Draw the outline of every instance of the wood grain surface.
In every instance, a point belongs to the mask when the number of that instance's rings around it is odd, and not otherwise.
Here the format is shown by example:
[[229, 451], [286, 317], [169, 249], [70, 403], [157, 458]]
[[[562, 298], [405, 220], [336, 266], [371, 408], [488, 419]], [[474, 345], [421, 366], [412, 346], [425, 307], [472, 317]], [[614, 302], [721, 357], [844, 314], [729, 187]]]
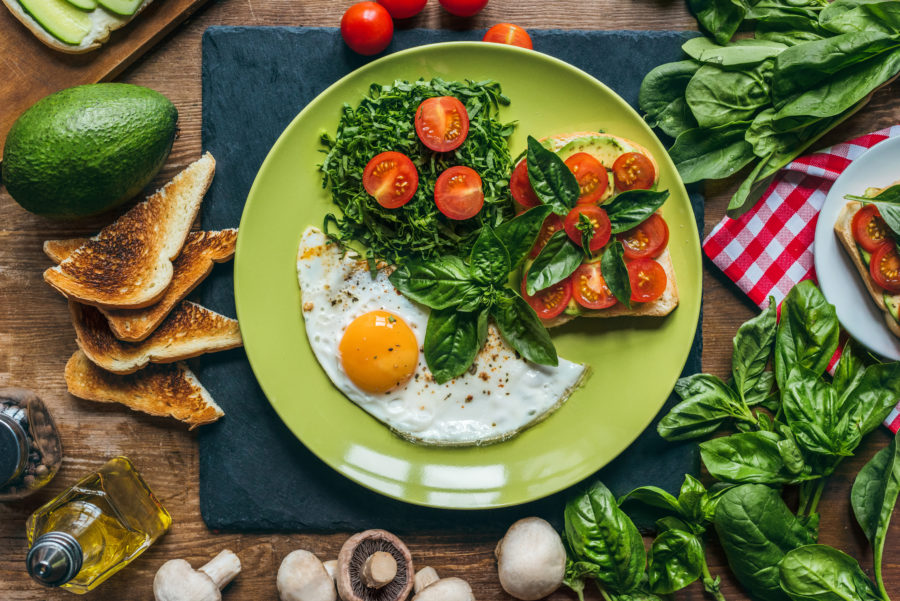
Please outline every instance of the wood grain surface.
[[[24, 521], [34, 509], [115, 454], [129, 455], [174, 517], [172, 531], [132, 564], [88, 596], [103, 601], [150, 600], [153, 574], [166, 559], [185, 558], [197, 567], [225, 547], [239, 554], [245, 569], [224, 594], [226, 601], [276, 600], [275, 575], [282, 557], [292, 549], [307, 548], [324, 559], [335, 558], [347, 534], [324, 535], [209, 532], [200, 518], [198, 495], [198, 461], [196, 443], [186, 429], [169, 421], [131, 413], [126, 409], [76, 399], [66, 394], [62, 368], [76, 346], [64, 300], [41, 281], [41, 272], [50, 264], [40, 250], [43, 239], [90, 234], [111, 217], [76, 224], [52, 222], [26, 213], [0, 190], [0, 385], [13, 384], [37, 389], [52, 408], [60, 427], [66, 457], [61, 471], [47, 488], [24, 502], [0, 505], [0, 599], [7, 601], [69, 600], [69, 592], [44, 589], [30, 581], [24, 570]], [[221, 0], [207, 5], [119, 78], [159, 90], [173, 100], [180, 113], [180, 135], [157, 184], [166, 181], [200, 154], [200, 38], [210, 24], [336, 26], [349, 1], [313, 0]], [[503, 20], [534, 28], [637, 29], [692, 29], [697, 26], [681, 0], [555, 0], [492, 0], [481, 14], [469, 20], [452, 17], [431, 0], [423, 13], [401, 27], [481, 28]], [[441, 575], [467, 578], [480, 601], [510, 600], [497, 581], [493, 549], [502, 532], [489, 530], [475, 536], [442, 531], [421, 533], [406, 538], [418, 566], [433, 565]], [[849, 487], [858, 469], [890, 439], [887, 429], [880, 429], [866, 440], [855, 457], [845, 462], [829, 482], [821, 505], [823, 541], [856, 556], [871, 576], [871, 554], [849, 508]], [[707, 371], [726, 375], [730, 364], [732, 337], [739, 324], [754, 313], [754, 306], [707, 261], [704, 276], [704, 366]], [[824, 145], [900, 122], [900, 84], [878, 91], [869, 106], [822, 141]], [[900, 519], [896, 519], [888, 536], [884, 574], [889, 592], [900, 595]], [[719, 220], [738, 179], [709, 185], [706, 232]], [[747, 600], [727, 571], [721, 551], [714, 542], [708, 554], [712, 574], [721, 575], [726, 599]], [[30, 45], [6, 46], [8, 23], [0, 19], [0, 47], [4, 69], [14, 69], [29, 58]], [[676, 595], [677, 600], [703, 600], [703, 592], [697, 584]], [[575, 598], [563, 589], [550, 598], [558, 601]], [[592, 588], [587, 598], [601, 598]]]
[[[20, 23], [5, 6], [0, 5], [0, 140], [3, 140], [18, 115], [44, 96], [67, 87], [112, 79], [179, 24], [207, 0], [157, 0], [151, 4], [129, 24], [111, 34], [109, 41], [99, 49], [83, 54], [68, 54], [49, 48]], [[0, 144], [0, 160], [4, 150]]]

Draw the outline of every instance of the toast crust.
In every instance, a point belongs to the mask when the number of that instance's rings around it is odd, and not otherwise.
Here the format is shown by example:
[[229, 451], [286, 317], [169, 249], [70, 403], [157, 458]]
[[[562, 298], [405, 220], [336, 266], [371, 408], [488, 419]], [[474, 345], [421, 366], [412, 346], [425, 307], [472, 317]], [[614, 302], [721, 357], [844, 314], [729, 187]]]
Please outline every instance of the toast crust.
[[69, 301], [69, 307], [79, 348], [95, 364], [108, 371], [119, 374], [128, 374], [136, 372], [151, 363], [169, 363], [183, 360], [203, 354], [227, 350], [241, 346], [242, 340], [237, 321], [185, 300], [167, 317], [156, 331], [143, 342], [135, 343], [122, 342], [114, 336], [105, 317], [96, 308]]
[[900, 337], [900, 325], [889, 312], [883, 298], [884, 292], [874, 281], [860, 253], [852, 232], [852, 221], [855, 214], [862, 208], [863, 204], [857, 201], [852, 201], [845, 204], [842, 208], [834, 225], [834, 231], [842, 245], [854, 264], [874, 302], [883, 313], [886, 326], [895, 336]]
[[[173, 276], [171, 284], [161, 299], [153, 305], [142, 309], [121, 310], [99, 309], [107, 318], [111, 330], [118, 339], [128, 342], [139, 342], [151, 335], [171, 311], [211, 273], [214, 264], [230, 260], [234, 255], [238, 229], [232, 228], [219, 231], [191, 232], [179, 256], [173, 263]], [[82, 239], [51, 240], [44, 242], [44, 251], [54, 262], [60, 262], [69, 256], [88, 240]]]
[[172, 417], [190, 425], [190, 429], [216, 421], [225, 414], [188, 367], [182, 363], [149, 366], [131, 375], [119, 375], [108, 372], [94, 365], [81, 350], [77, 350], [66, 364], [65, 375], [68, 391], [74, 396], [93, 401], [109, 403], [120, 403], [134, 410], [157, 416]]
[[172, 262], [179, 254], [214, 174], [216, 160], [207, 152], [144, 202], [139, 203], [76, 250], [58, 265], [44, 271], [44, 279], [66, 297], [86, 304], [108, 309], [134, 309], [147, 307], [159, 301], [164, 295], [172, 280], [174, 273]]

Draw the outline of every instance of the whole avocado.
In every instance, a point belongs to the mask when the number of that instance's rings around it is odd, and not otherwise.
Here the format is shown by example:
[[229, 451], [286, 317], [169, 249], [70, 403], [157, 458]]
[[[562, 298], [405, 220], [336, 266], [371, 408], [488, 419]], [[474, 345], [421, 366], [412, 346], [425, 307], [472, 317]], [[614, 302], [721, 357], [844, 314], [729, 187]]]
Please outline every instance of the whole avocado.
[[171, 149], [176, 132], [177, 109], [163, 94], [144, 87], [120, 83], [102, 83], [69, 88], [43, 98], [21, 115], [11, 129], [5, 142], [2, 166], [2, 181], [13, 198], [27, 211], [48, 217], [65, 218], [93, 215], [114, 207], [137, 195], [161, 169]]

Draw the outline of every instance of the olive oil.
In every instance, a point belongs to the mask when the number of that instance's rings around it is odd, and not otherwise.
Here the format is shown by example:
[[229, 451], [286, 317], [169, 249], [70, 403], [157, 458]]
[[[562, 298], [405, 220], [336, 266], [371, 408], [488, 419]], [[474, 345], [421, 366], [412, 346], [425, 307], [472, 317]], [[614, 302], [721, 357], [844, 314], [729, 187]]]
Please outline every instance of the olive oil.
[[116, 457], [108, 462], [97, 472], [88, 476], [34, 513], [27, 522], [27, 537], [31, 547], [26, 561], [29, 573], [39, 582], [47, 586], [59, 586], [75, 593], [85, 593], [93, 589], [137, 557], [168, 529], [172, 518], [158, 501], [129, 460], [123, 457]]

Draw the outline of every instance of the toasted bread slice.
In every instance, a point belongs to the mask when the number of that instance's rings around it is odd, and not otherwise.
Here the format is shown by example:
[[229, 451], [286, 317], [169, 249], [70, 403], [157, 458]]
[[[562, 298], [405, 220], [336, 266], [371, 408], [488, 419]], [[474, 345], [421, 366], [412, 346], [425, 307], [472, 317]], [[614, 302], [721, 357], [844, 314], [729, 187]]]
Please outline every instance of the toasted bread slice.
[[854, 216], [863, 206], [862, 202], [852, 201], [844, 205], [834, 225], [834, 230], [840, 242], [856, 267], [872, 299], [884, 315], [885, 322], [889, 330], [896, 336], [900, 337], [900, 326], [888, 310], [884, 300], [884, 292], [875, 282], [870, 273], [869, 269], [860, 252], [853, 235], [852, 221]]
[[69, 393], [77, 397], [98, 402], [120, 403], [134, 410], [157, 416], [169, 416], [190, 424], [191, 428], [217, 421], [224, 413], [188, 367], [182, 363], [159, 365], [151, 365], [140, 371], [130, 375], [119, 375], [108, 372], [95, 365], [80, 349], [74, 353], [67, 363], [65, 370], [65, 377]]
[[91, 29], [83, 40], [77, 45], [68, 44], [58, 39], [50, 33], [28, 13], [18, 0], [2, 0], [12, 14], [44, 44], [56, 50], [72, 54], [79, 54], [88, 52], [98, 48], [107, 41], [111, 32], [125, 26], [149, 5], [154, 0], [144, 0], [132, 15], [125, 16], [117, 15], [100, 7], [90, 11]]
[[207, 152], [203, 157], [188, 167], [156, 193], [137, 205], [76, 250], [58, 265], [44, 271], [44, 279], [65, 296], [85, 304], [111, 309], [132, 309], [146, 307], [155, 303], [164, 295], [173, 278], [173, 261], [180, 253], [214, 173], [215, 159]]
[[[214, 264], [230, 260], [234, 254], [237, 235], [237, 229], [233, 228], [219, 231], [199, 232], [190, 233], [184, 246], [178, 257], [173, 263], [174, 272], [171, 284], [161, 299], [153, 305], [142, 309], [121, 310], [99, 309], [107, 318], [111, 330], [118, 339], [128, 342], [138, 342], [147, 338], [174, 308], [201, 282], [207, 277], [212, 270]], [[65, 259], [88, 240], [87, 239], [50, 240], [44, 243], [44, 251], [52, 260], [59, 262]]]
[[149, 363], [169, 363], [208, 353], [239, 347], [242, 343], [238, 322], [194, 303], [185, 300], [175, 308], [154, 333], [144, 341], [136, 343], [123, 342], [115, 338], [105, 317], [96, 308], [69, 301], [69, 307], [77, 337], [78, 346], [90, 360], [107, 371], [120, 374], [130, 374], [144, 367]]

